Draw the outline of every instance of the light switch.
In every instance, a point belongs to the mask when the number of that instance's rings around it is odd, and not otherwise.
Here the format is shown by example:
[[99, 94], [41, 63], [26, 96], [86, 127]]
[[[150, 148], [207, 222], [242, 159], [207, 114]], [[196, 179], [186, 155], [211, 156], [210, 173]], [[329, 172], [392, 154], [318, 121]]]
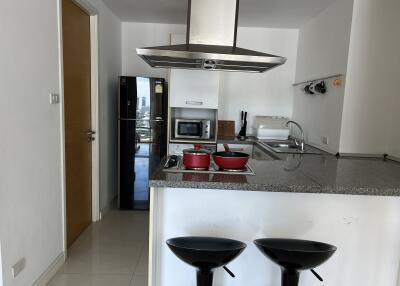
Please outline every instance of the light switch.
[[58, 93], [51, 93], [50, 96], [50, 104], [59, 104], [60, 100], [60, 97]]

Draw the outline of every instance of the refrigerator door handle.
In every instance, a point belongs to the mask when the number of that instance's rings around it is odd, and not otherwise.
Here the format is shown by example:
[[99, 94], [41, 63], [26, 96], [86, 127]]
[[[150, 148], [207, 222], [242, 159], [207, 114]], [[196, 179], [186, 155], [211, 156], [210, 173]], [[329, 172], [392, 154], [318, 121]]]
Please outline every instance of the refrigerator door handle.
[[136, 130], [135, 135], [135, 153], [137, 153], [140, 148], [140, 142], [141, 144], [140, 135]]

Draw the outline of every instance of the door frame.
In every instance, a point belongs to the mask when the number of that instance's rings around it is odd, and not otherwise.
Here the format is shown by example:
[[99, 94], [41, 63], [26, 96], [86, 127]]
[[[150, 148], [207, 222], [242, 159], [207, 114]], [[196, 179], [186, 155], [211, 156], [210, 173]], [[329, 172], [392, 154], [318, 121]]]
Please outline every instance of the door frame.
[[[99, 163], [99, 143], [100, 139], [99, 124], [99, 46], [98, 23], [98, 10], [87, 0], [71, 0], [76, 4], [90, 16], [91, 73], [91, 120], [92, 130], [96, 131], [95, 139], [92, 143], [92, 203], [92, 223], [101, 219], [100, 214], [100, 193], [99, 184], [100, 180]], [[60, 87], [60, 105], [61, 139], [61, 152], [62, 174], [62, 217], [63, 239], [63, 250], [66, 256], [67, 250], [66, 195], [66, 176], [65, 137], [64, 88], [63, 44], [62, 31], [62, 0], [57, 0], [58, 4], [58, 23], [59, 45]]]

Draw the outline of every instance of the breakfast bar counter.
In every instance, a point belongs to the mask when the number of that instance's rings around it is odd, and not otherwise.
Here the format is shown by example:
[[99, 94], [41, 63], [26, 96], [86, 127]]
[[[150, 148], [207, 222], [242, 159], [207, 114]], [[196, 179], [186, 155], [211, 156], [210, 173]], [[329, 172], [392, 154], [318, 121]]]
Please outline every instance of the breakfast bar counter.
[[[325, 286], [352, 286], [356, 285], [371, 286], [381, 285], [397, 286], [400, 256], [400, 164], [386, 159], [338, 158], [331, 155], [306, 155], [280, 154], [278, 160], [262, 160], [250, 159], [249, 163], [255, 175], [204, 173], [164, 172], [165, 159], [150, 180], [150, 209], [149, 286], [176, 286], [195, 285], [195, 274], [193, 268], [179, 260], [168, 248], [165, 241], [173, 237], [190, 236], [222, 237], [239, 240], [247, 244], [245, 251], [228, 266], [237, 275], [234, 280], [222, 270], [215, 270], [214, 285], [225, 286], [251, 285], [255, 286], [280, 285], [280, 270], [277, 266], [263, 257], [252, 241], [259, 238], [293, 238], [319, 241], [335, 245], [338, 249], [330, 260], [316, 269], [323, 278]], [[321, 283], [308, 271], [301, 276], [300, 285], [317, 286]]]
[[161, 188], [159, 187], [177, 188], [200, 189], [243, 190], [248, 191], [277, 192], [316, 193], [382, 196], [400, 196], [400, 163], [384, 159], [372, 158], [340, 158], [330, 155], [311, 155], [286, 154], [279, 155], [281, 160], [274, 160], [270, 161], [250, 159], [249, 163], [256, 175], [244, 175], [234, 174], [230, 175], [216, 174], [201, 174], [169, 173], [164, 171], [162, 167], [165, 161], [161, 165], [159, 169], [153, 174], [150, 180], [150, 187]]

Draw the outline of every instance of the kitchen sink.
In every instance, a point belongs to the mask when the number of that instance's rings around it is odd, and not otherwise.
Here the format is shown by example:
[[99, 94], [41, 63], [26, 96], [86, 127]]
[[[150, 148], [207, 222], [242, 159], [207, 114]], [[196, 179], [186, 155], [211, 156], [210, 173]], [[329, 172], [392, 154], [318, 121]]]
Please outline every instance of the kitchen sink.
[[277, 153], [281, 153], [302, 154], [325, 154], [327, 153], [323, 151], [308, 145], [304, 145], [304, 150], [302, 150], [295, 144], [293, 140], [286, 140], [284, 141], [264, 141], [260, 142], [263, 146], [268, 148]]
[[267, 146], [274, 149], [298, 149], [299, 147], [293, 143], [266, 143]]

